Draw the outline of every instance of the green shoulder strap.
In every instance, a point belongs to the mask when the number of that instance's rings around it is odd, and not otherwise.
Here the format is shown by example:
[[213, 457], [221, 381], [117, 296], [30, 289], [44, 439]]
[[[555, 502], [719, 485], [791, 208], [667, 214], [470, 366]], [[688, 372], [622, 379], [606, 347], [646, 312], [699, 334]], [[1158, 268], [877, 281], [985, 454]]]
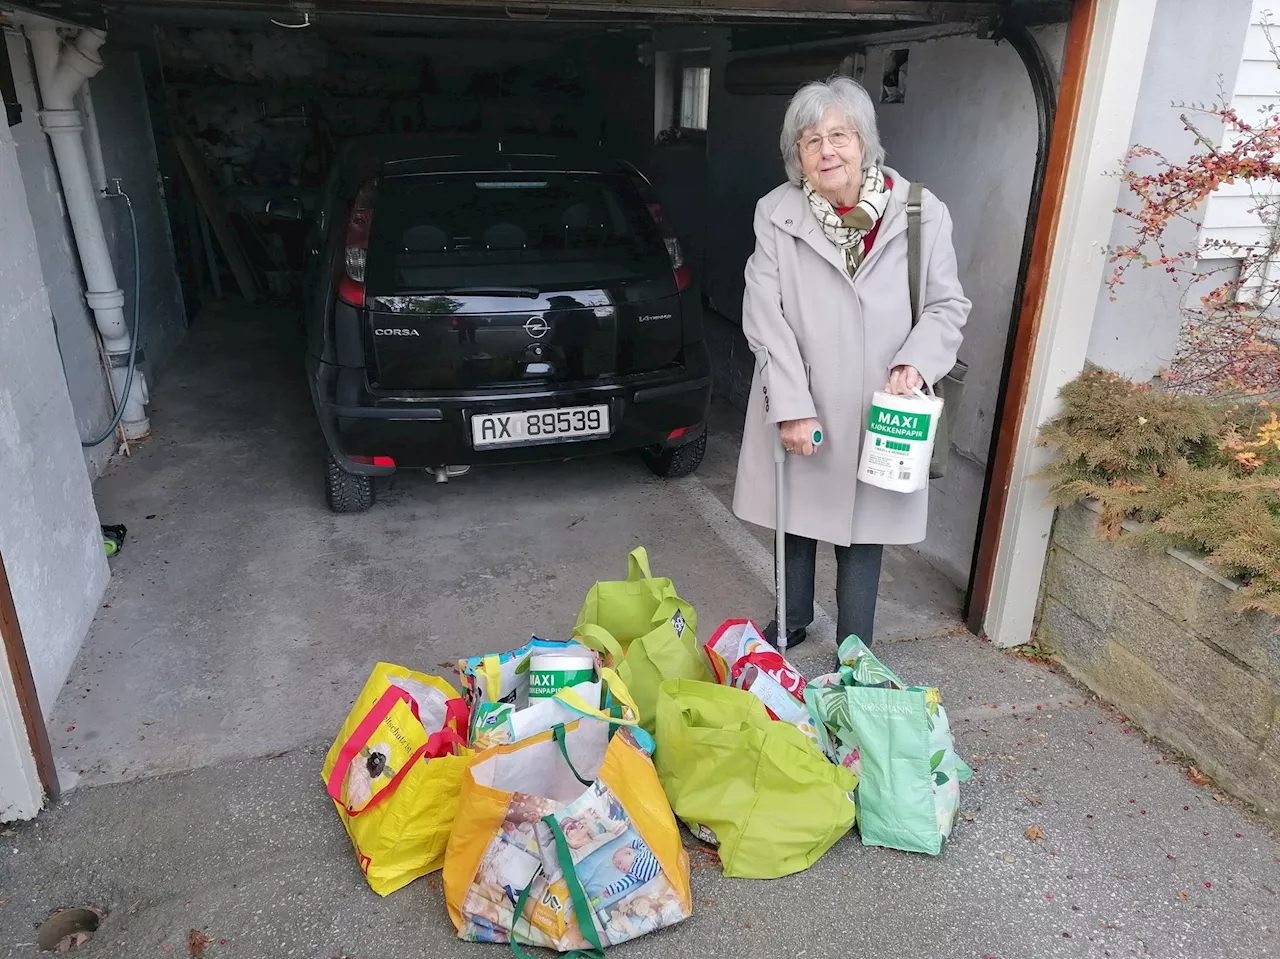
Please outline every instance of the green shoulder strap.
[[[566, 840], [560, 826], [551, 815], [542, 820], [549, 828], [553, 834], [558, 862], [568, 887], [575, 919], [582, 934], [592, 948], [583, 950], [576, 950], [562, 954], [563, 959], [604, 959], [603, 945], [595, 925], [590, 903], [579, 878]], [[515, 930], [527, 907], [533, 883], [537, 877], [536, 873], [533, 881], [522, 891], [515, 906], [510, 937], [510, 944], [517, 959], [532, 959], [521, 947]]]
[[913, 181], [909, 186], [907, 208], [908, 224], [907, 228], [908, 250], [908, 276], [911, 307], [912, 327], [918, 322], [920, 315], [921, 236], [921, 224], [923, 185]]

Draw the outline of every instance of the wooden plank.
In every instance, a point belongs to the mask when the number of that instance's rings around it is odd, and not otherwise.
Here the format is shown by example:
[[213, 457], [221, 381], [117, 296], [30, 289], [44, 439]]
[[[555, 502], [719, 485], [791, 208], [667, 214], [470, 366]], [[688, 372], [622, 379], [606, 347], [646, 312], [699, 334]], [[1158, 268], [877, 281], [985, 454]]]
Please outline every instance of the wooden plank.
[[1012, 360], [995, 449], [992, 477], [983, 511], [985, 519], [979, 537], [967, 615], [968, 625], [973, 632], [981, 633], [990, 598], [1021, 423], [1029, 392], [1031, 368], [1039, 331], [1056, 233], [1063, 211], [1070, 152], [1079, 117], [1083, 89], [1098, 0], [1075, 0], [1066, 40], [1060, 96], [1051, 139], [1047, 172], [1013, 350]]
[[243, 296], [250, 302], [256, 302], [258, 295], [256, 279], [220, 197], [220, 191], [209, 176], [203, 159], [194, 143], [186, 136], [179, 135], [172, 138], [175, 150], [182, 161], [201, 207], [210, 225]]
[[0, 633], [30, 748], [35, 760], [37, 774], [47, 802], [55, 802], [59, 797], [60, 789], [47, 729], [40, 706], [35, 681], [33, 676], [2, 555], [0, 555]]

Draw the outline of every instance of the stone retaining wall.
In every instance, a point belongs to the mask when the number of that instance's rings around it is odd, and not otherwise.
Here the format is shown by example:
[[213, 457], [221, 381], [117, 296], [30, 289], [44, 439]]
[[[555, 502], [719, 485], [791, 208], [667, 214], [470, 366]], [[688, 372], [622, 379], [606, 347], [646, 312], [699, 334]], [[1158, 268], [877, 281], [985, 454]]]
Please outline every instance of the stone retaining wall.
[[1038, 623], [1038, 636], [1057, 652], [1071, 673], [1150, 732], [1193, 757], [1198, 766], [1233, 793], [1256, 804], [1269, 818], [1280, 820], [1280, 635], [1275, 618], [1254, 613], [1241, 616], [1231, 611], [1232, 594], [1239, 586], [1180, 550], [1155, 551], [1124, 536], [1118, 541], [1099, 540], [1094, 533], [1098, 515], [1089, 505], [1078, 504], [1057, 514]]

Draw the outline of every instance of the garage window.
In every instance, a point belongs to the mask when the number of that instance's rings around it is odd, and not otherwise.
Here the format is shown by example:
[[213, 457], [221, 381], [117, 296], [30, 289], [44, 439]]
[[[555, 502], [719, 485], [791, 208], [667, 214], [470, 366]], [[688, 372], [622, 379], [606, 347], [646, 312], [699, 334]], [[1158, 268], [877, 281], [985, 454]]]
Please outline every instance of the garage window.
[[681, 128], [688, 131], [703, 132], [707, 131], [710, 84], [710, 65], [682, 65], [681, 80], [678, 107], [678, 114]]

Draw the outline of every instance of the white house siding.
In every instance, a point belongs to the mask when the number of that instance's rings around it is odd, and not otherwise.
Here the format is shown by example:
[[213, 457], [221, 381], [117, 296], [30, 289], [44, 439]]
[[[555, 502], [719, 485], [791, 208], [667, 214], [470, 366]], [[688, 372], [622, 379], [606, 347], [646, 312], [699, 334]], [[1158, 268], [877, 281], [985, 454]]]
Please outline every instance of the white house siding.
[[[1213, 16], [1205, 16], [1205, 0], [1158, 0], [1129, 142], [1154, 148], [1175, 163], [1201, 150], [1178, 118], [1187, 109], [1176, 104], [1212, 102], [1222, 89], [1234, 90], [1241, 65], [1240, 56], [1254, 11], [1253, 0], [1213, 0]], [[1141, 380], [1155, 376], [1174, 356], [1182, 323], [1183, 285], [1161, 269], [1130, 269], [1112, 300], [1112, 290], [1104, 285], [1100, 291], [1088, 351], [1089, 361]], [[1171, 250], [1195, 250], [1198, 220], [1210, 216], [1204, 206], [1186, 220], [1174, 222], [1166, 235]], [[1133, 219], [1117, 213], [1109, 242], [1113, 247], [1133, 242]], [[1118, 201], [1122, 207], [1133, 209], [1135, 201], [1123, 188]], [[1220, 138], [1221, 128], [1203, 122], [1204, 133]], [[1280, 72], [1273, 67], [1274, 80], [1280, 81]]]

